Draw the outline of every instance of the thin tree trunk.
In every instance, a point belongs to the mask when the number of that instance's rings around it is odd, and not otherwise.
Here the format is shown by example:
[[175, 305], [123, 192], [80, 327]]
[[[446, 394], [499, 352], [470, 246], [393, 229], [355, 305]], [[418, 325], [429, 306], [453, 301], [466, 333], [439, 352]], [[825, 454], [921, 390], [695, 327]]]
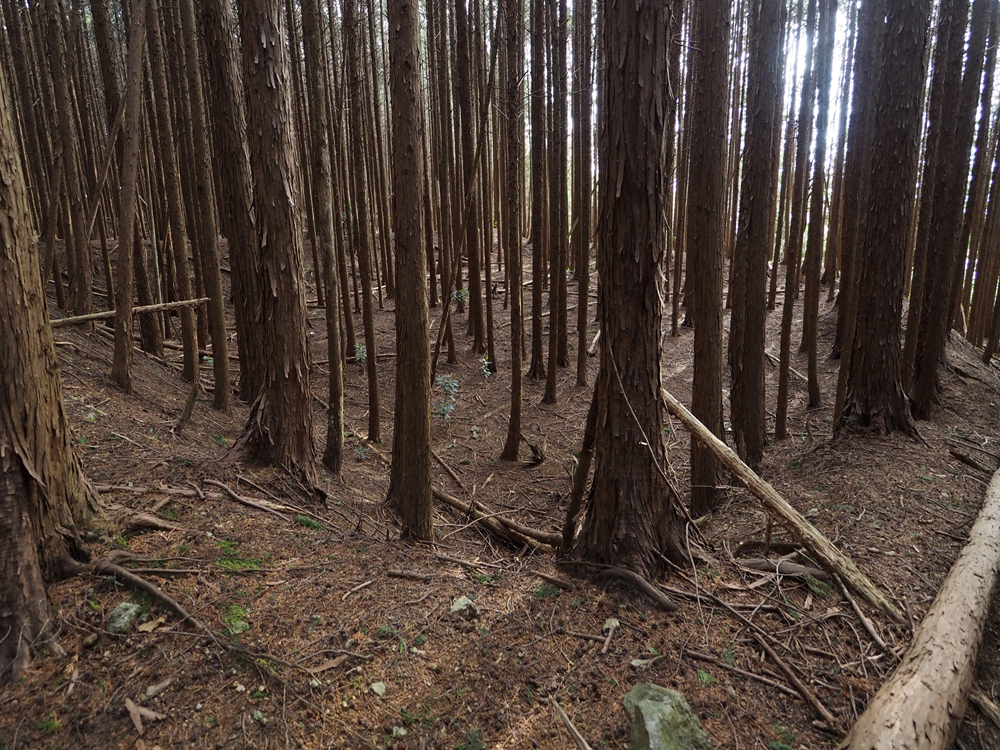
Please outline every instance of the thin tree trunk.
[[[692, 405], [695, 415], [720, 438], [724, 439], [722, 399], [722, 336], [723, 274], [725, 234], [727, 111], [729, 72], [730, 5], [723, 0], [706, 0], [698, 4], [694, 14], [693, 43], [697, 48], [692, 57], [695, 78], [691, 103], [694, 136], [691, 140], [691, 157], [688, 193], [688, 244], [693, 295], [689, 300], [695, 330]], [[715, 456], [696, 441], [691, 443], [691, 511], [696, 518], [712, 510], [715, 502], [718, 471]]]

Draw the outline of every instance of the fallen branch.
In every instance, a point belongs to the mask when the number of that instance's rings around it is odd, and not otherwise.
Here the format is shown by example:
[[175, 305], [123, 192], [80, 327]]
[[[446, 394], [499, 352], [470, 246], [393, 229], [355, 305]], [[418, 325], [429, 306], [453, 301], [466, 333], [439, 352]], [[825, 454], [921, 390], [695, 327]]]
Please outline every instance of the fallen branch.
[[755, 632], [754, 637], [768, 655], [777, 665], [806, 701], [811, 704], [824, 721], [832, 728], [836, 728], [839, 724], [830, 712], [806, 686], [790, 667], [780, 658], [763, 637]]
[[151, 596], [154, 600], [158, 601], [180, 618], [182, 622], [187, 621], [210, 636], [211, 633], [206, 626], [193, 616], [179, 603], [154, 584], [120, 566], [105, 559], [100, 559], [87, 568], [95, 574], [112, 576]]
[[1000, 708], [983, 691], [978, 688], [973, 688], [970, 694], [970, 700], [991, 723], [1000, 730]]
[[286, 522], [292, 521], [289, 517], [267, 506], [248, 499], [237, 494], [229, 487], [223, 483], [213, 480], [205, 479], [202, 483], [220, 488], [233, 500], [239, 503], [268, 513]]
[[753, 679], [776, 689], [792, 697], [799, 697], [799, 693], [785, 685], [769, 678], [749, 671], [740, 669], [712, 656], [688, 649], [685, 649], [683, 653], [690, 658], [709, 663], [748, 678]]
[[842, 593], [851, 605], [866, 631], [883, 652], [891, 652], [888, 646], [875, 629], [871, 621], [861, 610], [854, 598], [838, 576], [836, 580]]
[[966, 453], [960, 451], [953, 448], [949, 450], [949, 454], [963, 463], [987, 474], [992, 474], [991, 470], [980, 462]]
[[738, 565], [756, 571], [775, 574], [788, 577], [800, 577], [811, 576], [819, 580], [830, 580], [831, 576], [828, 572], [810, 566], [806, 566], [784, 559], [751, 558], [735, 560]]
[[763, 505], [828, 571], [839, 575], [866, 600], [899, 622], [905, 621], [903, 615], [869, 579], [818, 530], [751, 469], [727, 446], [714, 435], [665, 389], [660, 390], [668, 411], [683, 422], [689, 431], [725, 465]]
[[[208, 302], [209, 298], [197, 298], [199, 299], [184, 300], [172, 302], [133, 307], [133, 314], [164, 311], [198, 306]], [[73, 325], [78, 325], [97, 320], [112, 319], [117, 315], [116, 310], [107, 311], [77, 316], [55, 319], [50, 321], [51, 329]]]
[[1000, 573], [1000, 472], [995, 472], [990, 481], [982, 509], [969, 534], [969, 540], [953, 566], [896, 670], [882, 686], [840, 747], [867, 750], [874, 747], [939, 750], [949, 747], [958, 733], [972, 687], [974, 667], [994, 585]]
[[513, 521], [499, 516], [492, 516], [483, 512], [473, 504], [467, 504], [458, 499], [434, 487], [433, 492], [435, 498], [475, 519], [492, 532], [503, 539], [517, 546], [522, 546], [526, 545], [533, 549], [541, 549], [545, 551], [552, 551], [560, 545], [561, 535], [554, 532], [546, 532], [524, 526]]
[[554, 698], [550, 696], [550, 701], [558, 713], [577, 746], [579, 750], [592, 750], [592, 749], [577, 729], [566, 713]]
[[464, 492], [466, 488], [457, 474], [443, 459], [434, 449], [431, 449], [432, 456], [437, 462]]

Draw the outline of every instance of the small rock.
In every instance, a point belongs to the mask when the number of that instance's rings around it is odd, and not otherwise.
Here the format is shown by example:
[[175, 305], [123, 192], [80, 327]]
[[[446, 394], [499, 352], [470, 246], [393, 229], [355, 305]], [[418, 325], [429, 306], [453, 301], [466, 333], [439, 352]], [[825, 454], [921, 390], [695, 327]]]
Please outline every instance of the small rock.
[[394, 739], [400, 739], [404, 737], [408, 734], [407, 730], [403, 727], [399, 726], [393, 726], [391, 734]]
[[267, 724], [267, 721], [262, 711], [258, 709], [253, 711], [251, 715], [253, 720], [263, 725]]
[[141, 613], [143, 608], [140, 605], [128, 602], [123, 602], [116, 607], [108, 617], [105, 624], [108, 631], [113, 634], [124, 634], [130, 630]]
[[478, 618], [480, 614], [480, 610], [471, 599], [465, 596], [461, 596], [454, 600], [450, 608], [451, 614], [466, 620], [472, 620]]
[[311, 678], [309, 682], [310, 687], [314, 689], [317, 689], [321, 687], [321, 681], [315, 678]]
[[712, 750], [711, 742], [689, 705], [679, 692], [649, 683], [639, 683], [622, 699], [629, 718], [631, 727], [631, 741], [633, 750]]
[[234, 682], [234, 688], [238, 693], [242, 693], [246, 691], [246, 687], [242, 684], [238, 682]]
[[370, 685], [370, 690], [375, 694], [381, 697], [385, 695], [386, 691], [386, 685], [382, 682], [377, 682]]
[[195, 711], [199, 711], [203, 710], [203, 704], [199, 703], [197, 703], [195, 707]]

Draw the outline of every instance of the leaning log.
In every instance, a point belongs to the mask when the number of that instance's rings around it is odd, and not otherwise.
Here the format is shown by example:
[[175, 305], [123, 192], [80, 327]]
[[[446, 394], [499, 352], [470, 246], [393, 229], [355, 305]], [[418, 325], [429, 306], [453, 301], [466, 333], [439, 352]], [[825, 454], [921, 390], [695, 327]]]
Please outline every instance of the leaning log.
[[[210, 298], [199, 298], [187, 300], [133, 307], [132, 312], [135, 314], [174, 310], [178, 309], [198, 306], [208, 302]], [[57, 328], [72, 325], [79, 325], [97, 320], [110, 319], [116, 316], [116, 310], [106, 311], [71, 317], [51, 319], [51, 328]]]
[[981, 511], [969, 534], [969, 540], [953, 566], [896, 670], [883, 685], [841, 745], [841, 750], [869, 750], [873, 748], [899, 750], [942, 750], [950, 746], [959, 731], [972, 687], [976, 657], [989, 607], [991, 593], [1000, 569], [1000, 475], [999, 471], [992, 476]]
[[809, 551], [826, 570], [837, 574], [854, 590], [867, 601], [899, 622], [903, 622], [903, 614], [888, 599], [877, 586], [860, 571], [853, 562], [840, 551], [766, 482], [762, 479], [665, 389], [660, 388], [667, 410], [683, 422], [692, 435], [710, 450], [726, 467], [761, 503], [767, 511]]

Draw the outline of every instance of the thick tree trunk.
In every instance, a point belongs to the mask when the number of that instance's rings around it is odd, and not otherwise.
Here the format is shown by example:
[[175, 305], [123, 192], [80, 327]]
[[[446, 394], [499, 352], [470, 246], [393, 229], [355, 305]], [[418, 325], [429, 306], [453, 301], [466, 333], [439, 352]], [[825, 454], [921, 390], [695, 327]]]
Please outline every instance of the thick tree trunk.
[[303, 248], [298, 205], [299, 194], [292, 141], [291, 84], [281, 0], [246, 0], [240, 7], [244, 71], [248, 95], [250, 162], [259, 214], [258, 225], [261, 260], [260, 273], [262, 337], [265, 379], [238, 445], [254, 459], [284, 467], [312, 484], [315, 476], [310, 379], [306, 321]]
[[665, 245], [665, 219], [662, 208], [662, 138], [666, 108], [669, 19], [664, 3], [646, 0], [632, 3], [607, 3], [602, 6], [604, 45], [608, 58], [603, 70], [605, 85], [599, 142], [602, 163], [613, 171], [604, 178], [617, 189], [602, 192], [598, 231], [601, 286], [601, 370], [596, 383], [598, 406], [594, 477], [587, 514], [575, 551], [586, 560], [629, 567], [646, 576], [663, 568], [661, 554], [676, 561], [682, 558], [682, 517], [677, 494], [667, 478], [663, 410], [660, 402], [662, 299], [660, 265]]
[[951, 746], [960, 728], [974, 677], [974, 668], [994, 585], [1000, 572], [1000, 475], [998, 471], [988, 486], [983, 507], [969, 534], [969, 539], [938, 593], [895, 672], [883, 685], [841, 745], [841, 750], [869, 750], [873, 748], [892, 748], [896, 750], [942, 750]]
[[899, 430], [912, 435], [914, 431], [903, 386], [900, 327], [901, 323], [904, 267], [913, 201], [913, 175], [915, 171], [921, 122], [925, 72], [922, 66], [914, 67], [913, 60], [924, 60], [931, 0], [913, 0], [892, 7], [886, 28], [884, 54], [879, 74], [877, 105], [874, 110], [871, 186], [860, 253], [860, 273], [856, 328], [851, 355], [842, 358], [842, 367], [850, 367], [843, 417], [836, 427], [855, 420], [881, 434]]
[[430, 398], [431, 388], [428, 308], [423, 220], [423, 179], [419, 173], [423, 167], [423, 132], [419, 50], [419, 15], [416, 0], [389, 0], [391, 121], [392, 145], [393, 228], [397, 274], [395, 327], [396, 331], [397, 367], [392, 466], [388, 498], [401, 515], [403, 539], [430, 541], [433, 535], [430, 452]]
[[84, 477], [63, 405], [61, 380], [33, 243], [27, 189], [18, 154], [7, 83], [0, 71], [0, 272], [5, 292], [0, 297], [0, 407], [0, 633], [8, 634], [0, 640], [0, 684], [17, 676], [30, 663], [30, 646], [54, 632], [52, 613], [43, 583], [63, 577], [74, 560], [86, 559], [76, 531], [97, 508], [97, 498]]

